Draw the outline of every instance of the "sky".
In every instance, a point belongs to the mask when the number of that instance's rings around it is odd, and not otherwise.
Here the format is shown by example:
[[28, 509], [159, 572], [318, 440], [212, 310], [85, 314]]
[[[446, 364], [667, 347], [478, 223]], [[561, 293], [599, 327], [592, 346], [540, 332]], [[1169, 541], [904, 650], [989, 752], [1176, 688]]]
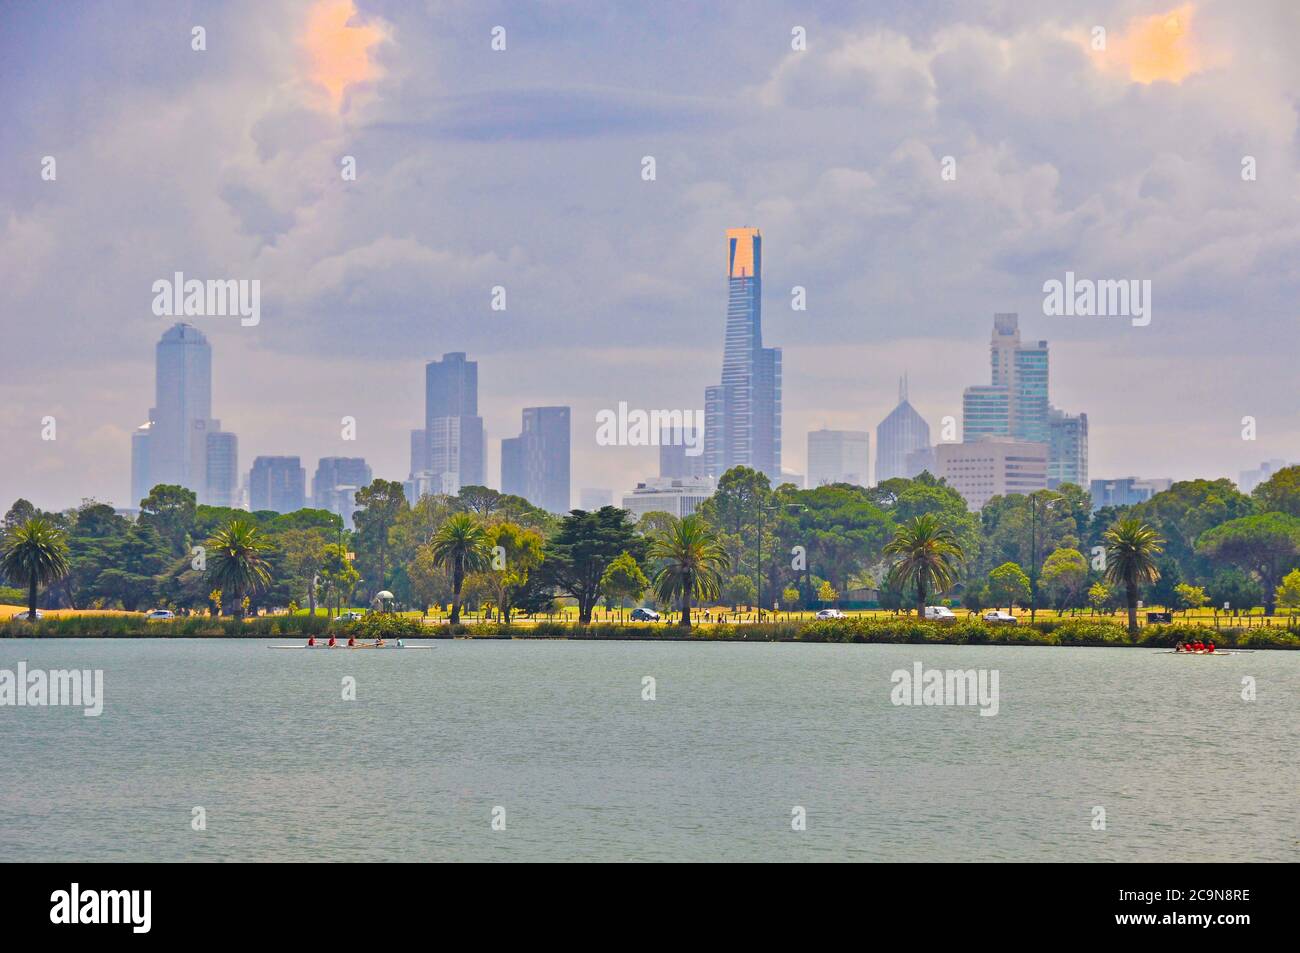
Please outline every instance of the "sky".
[[[260, 280], [261, 322], [251, 327], [228, 315], [190, 318], [213, 343], [213, 415], [238, 436], [242, 470], [260, 454], [299, 454], [310, 475], [321, 455], [364, 456], [382, 478], [407, 477], [410, 430], [423, 422], [423, 363], [458, 350], [478, 361], [490, 484], [498, 484], [500, 438], [517, 435], [523, 406], [573, 406], [573, 486], [626, 490], [657, 471], [656, 448], [597, 446], [596, 413], [604, 408], [697, 409], [720, 374], [726, 306], [726, 228], [753, 224], [764, 233], [764, 344], [784, 349], [784, 468], [805, 473], [806, 431], [823, 427], [871, 431], [895, 404], [901, 374], [937, 440], [942, 417], [960, 418], [962, 388], [988, 381], [988, 342], [994, 312], [1018, 311], [1023, 337], [1051, 342], [1051, 403], [1090, 416], [1091, 477], [1232, 477], [1268, 458], [1300, 459], [1295, 365], [1300, 277], [1299, 6], [1289, 0], [802, 3], [649, 4], [239, 0], [222, 4], [144, 1], [130, 4], [0, 4], [0, 507], [21, 496], [50, 509], [92, 498], [130, 507], [130, 435], [153, 403], [153, 345], [174, 319], [153, 314], [153, 281], [172, 276]], [[1045, 314], [1044, 282], [1078, 278], [1151, 281], [1151, 318]], [[356, 441], [342, 440], [341, 417], [356, 418]], [[793, 287], [806, 288], [806, 311], [791, 308]], [[506, 310], [491, 309], [495, 286], [506, 288]], [[355, 180], [342, 176], [344, 156], [355, 158]]]

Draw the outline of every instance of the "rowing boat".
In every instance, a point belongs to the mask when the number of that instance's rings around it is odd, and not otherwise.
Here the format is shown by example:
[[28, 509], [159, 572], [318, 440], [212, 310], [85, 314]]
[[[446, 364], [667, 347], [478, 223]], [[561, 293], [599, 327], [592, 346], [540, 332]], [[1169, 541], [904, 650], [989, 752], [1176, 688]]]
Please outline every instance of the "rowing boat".
[[1217, 650], [1213, 653], [1207, 652], [1180, 652], [1173, 650], [1161, 650], [1158, 654], [1173, 654], [1183, 656], [1215, 657], [1224, 656], [1228, 656], [1249, 653], [1239, 650], [1222, 650], [1224, 651]]
[[324, 644], [311, 646], [305, 645], [272, 645], [266, 647], [270, 649], [289, 650], [322, 649], [356, 650], [361, 649], [423, 649], [430, 650], [436, 647], [432, 645], [400, 645], [390, 643], [383, 645], [365, 644], [353, 646], [341, 644], [332, 647]]

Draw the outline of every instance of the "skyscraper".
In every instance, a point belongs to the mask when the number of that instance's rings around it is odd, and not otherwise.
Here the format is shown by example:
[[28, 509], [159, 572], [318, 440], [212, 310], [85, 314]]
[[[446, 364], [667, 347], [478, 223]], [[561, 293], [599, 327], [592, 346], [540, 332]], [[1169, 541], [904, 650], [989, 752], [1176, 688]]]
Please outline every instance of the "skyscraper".
[[337, 489], [341, 487], [361, 488], [370, 484], [372, 480], [372, 469], [363, 458], [326, 457], [320, 459], [312, 480], [312, 502], [314, 507], [338, 513], [337, 504]]
[[304, 508], [306, 475], [298, 456], [258, 456], [254, 461], [249, 477], [249, 498], [251, 511], [269, 510], [281, 513], [292, 512]]
[[570, 450], [571, 434], [570, 407], [526, 407], [522, 414], [522, 429], [519, 437], [503, 439], [501, 454], [501, 492], [524, 497], [534, 505], [553, 513], [567, 513], [570, 508]]
[[781, 350], [762, 346], [761, 317], [762, 238], [758, 228], [745, 227], [728, 229], [728, 305], [721, 384], [705, 389], [705, 470], [715, 480], [731, 467], [743, 464], [766, 474], [775, 486], [781, 481]]
[[132, 504], [136, 505], [153, 486], [160, 484], [180, 485], [193, 491], [200, 503], [226, 504], [220, 501], [230, 499], [225, 466], [229, 461], [221, 461], [213, 472], [220, 485], [209, 488], [208, 450], [211, 445], [225, 455], [233, 451], [233, 435], [222, 433], [219, 421], [211, 418], [211, 348], [205, 336], [190, 324], [177, 323], [164, 333], [156, 346], [155, 403], [149, 412], [148, 421], [135, 430], [132, 437]]
[[426, 364], [426, 403], [424, 428], [411, 433], [411, 480], [423, 476], [422, 482], [439, 487], [444, 492], [457, 493], [462, 486], [486, 484], [486, 442], [484, 426], [477, 407], [477, 362], [467, 361], [464, 352], [444, 353], [442, 360]]
[[823, 429], [808, 432], [807, 456], [808, 464], [808, 484], [811, 489], [826, 484], [845, 483], [866, 487], [869, 482], [868, 462], [869, 458], [869, 434], [865, 432]]
[[[907, 381], [905, 376], [899, 383], [899, 403], [877, 427], [877, 453], [875, 478], [877, 484], [893, 478], [912, 478], [921, 471], [912, 472], [908, 456], [930, 448], [930, 427], [908, 401]], [[913, 463], [922, 458], [913, 456]]]
[[702, 450], [699, 443], [699, 434], [692, 429], [666, 429], [660, 434], [659, 455], [659, 477], [664, 478], [690, 478], [697, 479], [707, 476], [707, 457], [703, 452], [692, 454], [688, 452], [692, 445]]
[[235, 507], [238, 503], [239, 490], [238, 453], [238, 442], [235, 434], [211, 430], [206, 436], [206, 469], [207, 503], [213, 506]]
[[1089, 488], [1088, 469], [1088, 419], [1086, 414], [1070, 415], [1053, 407], [1049, 409], [1049, 449], [1048, 488], [1054, 489], [1062, 483], [1070, 483], [1085, 488]]

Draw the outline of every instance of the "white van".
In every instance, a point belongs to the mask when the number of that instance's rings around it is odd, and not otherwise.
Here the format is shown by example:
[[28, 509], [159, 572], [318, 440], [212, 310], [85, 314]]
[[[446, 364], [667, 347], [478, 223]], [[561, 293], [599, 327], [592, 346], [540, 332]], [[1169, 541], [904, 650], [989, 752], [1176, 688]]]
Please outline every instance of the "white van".
[[956, 616], [948, 607], [942, 606], [926, 606], [924, 610], [924, 618], [929, 621], [947, 622], [956, 620]]

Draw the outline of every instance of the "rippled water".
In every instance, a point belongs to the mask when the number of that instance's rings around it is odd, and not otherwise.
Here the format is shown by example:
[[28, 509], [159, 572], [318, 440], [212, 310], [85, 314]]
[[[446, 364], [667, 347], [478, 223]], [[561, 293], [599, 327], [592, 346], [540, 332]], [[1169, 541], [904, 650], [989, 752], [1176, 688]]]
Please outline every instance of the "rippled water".
[[[103, 668], [105, 714], [89, 719], [77, 709], [0, 708], [0, 852], [5, 860], [1214, 860], [1297, 860], [1300, 837], [1296, 813], [1300, 653], [1263, 652], [1220, 659], [1181, 658], [1145, 650], [1015, 647], [455, 641], [421, 652], [274, 652], [253, 641], [0, 640], [0, 668]], [[989, 718], [968, 707], [895, 707], [889, 675], [917, 661], [928, 667], [997, 669], [1001, 711]], [[1256, 678], [1258, 700], [1241, 700], [1244, 676]], [[356, 678], [356, 701], [342, 700], [342, 677]], [[195, 806], [206, 810], [207, 830], [190, 829]], [[655, 678], [656, 700], [642, 700], [643, 676]], [[807, 829], [791, 830], [794, 807], [806, 810]], [[1091, 829], [1096, 806], [1106, 811], [1106, 831]], [[505, 810], [505, 831], [490, 826], [497, 805]]]

